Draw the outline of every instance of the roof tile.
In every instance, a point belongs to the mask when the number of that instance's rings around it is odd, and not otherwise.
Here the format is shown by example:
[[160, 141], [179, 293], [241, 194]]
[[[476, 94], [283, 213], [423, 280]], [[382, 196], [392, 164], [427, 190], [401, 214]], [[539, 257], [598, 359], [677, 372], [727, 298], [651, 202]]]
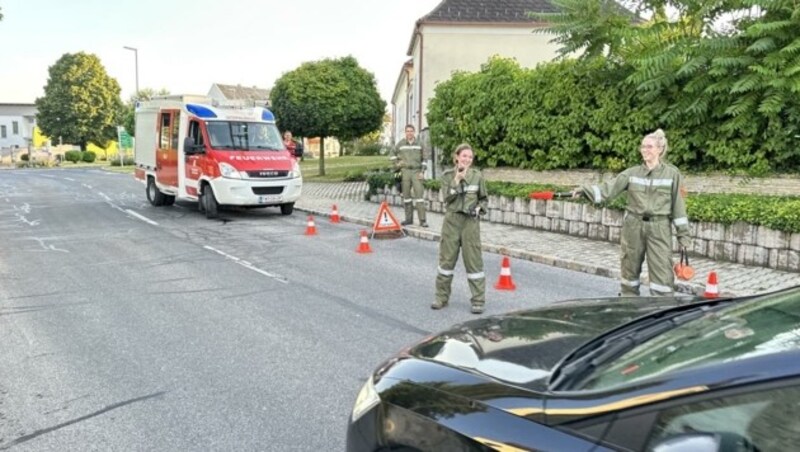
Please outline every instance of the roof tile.
[[549, 0], [442, 0], [440, 4], [429, 13], [420, 19], [420, 22], [470, 22], [493, 23], [529, 23], [535, 21], [528, 16], [526, 12], [558, 12], [557, 8], [552, 5]]

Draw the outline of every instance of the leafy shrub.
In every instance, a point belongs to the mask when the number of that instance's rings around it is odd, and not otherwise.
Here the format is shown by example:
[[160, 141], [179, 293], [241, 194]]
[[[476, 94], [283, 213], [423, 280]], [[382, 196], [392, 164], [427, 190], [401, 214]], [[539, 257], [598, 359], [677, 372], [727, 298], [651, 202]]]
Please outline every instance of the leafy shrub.
[[353, 170], [347, 171], [343, 177], [344, 182], [365, 181], [366, 179], [365, 171], [362, 169], [360, 170]]
[[355, 154], [359, 156], [373, 156], [380, 155], [383, 148], [380, 143], [369, 143], [361, 146], [357, 148]]
[[[122, 165], [127, 166], [131, 166], [135, 165], [135, 161], [134, 161], [133, 157], [123, 157]], [[109, 160], [110, 167], [111, 166], [120, 166], [120, 161], [118, 157], [117, 158], [113, 158]]]
[[389, 169], [387, 170], [381, 170], [369, 172], [365, 174], [368, 185], [368, 189], [367, 196], [369, 196], [377, 194], [377, 190], [382, 189], [387, 186], [393, 186], [395, 183], [395, 172]]
[[82, 161], [88, 163], [93, 163], [96, 159], [96, 153], [92, 151], [86, 151], [82, 153]]
[[76, 151], [72, 150], [70, 151], [66, 151], [64, 155], [64, 159], [71, 162], [76, 163], [82, 160], [82, 155], [81, 151]]
[[[644, 74], [647, 82], [632, 84], [631, 75], [635, 69], [623, 62], [601, 58], [549, 62], [530, 69], [522, 68], [512, 59], [493, 57], [475, 73], [457, 72], [448, 80], [437, 84], [428, 109], [427, 118], [435, 146], [450, 150], [463, 141], [472, 144], [477, 164], [488, 167], [507, 166], [540, 170], [579, 168], [607, 169], [616, 172], [642, 161], [637, 147], [643, 136], [660, 127], [666, 130], [669, 140], [668, 160], [678, 167], [695, 170], [734, 170], [760, 176], [770, 171], [800, 172], [800, 154], [796, 150], [796, 133], [800, 128], [800, 100], [787, 88], [779, 89], [768, 83], [755, 82], [758, 77], [745, 78], [748, 82], [744, 88], [733, 88], [702, 71], [702, 81], [715, 89], [700, 89], [706, 98], [698, 105], [698, 96], [681, 86], [686, 78], [670, 72], [664, 56], [649, 59], [662, 62], [665, 75], [653, 80], [651, 70]], [[765, 70], [761, 64], [753, 64], [754, 69]], [[772, 111], [766, 107], [777, 102]]]
[[28, 162], [30, 157], [28, 153], [25, 153], [20, 155], [20, 160], [24, 162]]

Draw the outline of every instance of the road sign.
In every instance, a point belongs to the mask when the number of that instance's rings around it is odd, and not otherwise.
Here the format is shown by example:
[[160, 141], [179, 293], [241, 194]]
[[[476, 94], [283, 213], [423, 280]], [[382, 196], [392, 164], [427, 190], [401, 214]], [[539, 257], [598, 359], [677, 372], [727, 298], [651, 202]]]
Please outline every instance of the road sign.
[[121, 149], [129, 149], [133, 147], [133, 143], [132, 138], [128, 132], [122, 127], [118, 127], [118, 139], [119, 145]]

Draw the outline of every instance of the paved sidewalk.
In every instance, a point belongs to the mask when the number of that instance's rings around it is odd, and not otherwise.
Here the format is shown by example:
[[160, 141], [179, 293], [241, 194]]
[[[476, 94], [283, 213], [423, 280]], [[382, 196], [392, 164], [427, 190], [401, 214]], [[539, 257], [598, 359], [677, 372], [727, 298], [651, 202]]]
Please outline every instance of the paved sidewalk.
[[[617, 279], [619, 275], [619, 244], [599, 241], [524, 227], [513, 226], [485, 221], [481, 225], [481, 234], [484, 250], [544, 264]], [[684, 292], [703, 293], [709, 271], [714, 270], [718, 273], [719, 289], [722, 295], [746, 295], [775, 290], [800, 284], [800, 274], [691, 256], [691, 263], [697, 273], [693, 280], [679, 283], [679, 291]], [[342, 220], [372, 227], [380, 205], [363, 199], [368, 187], [365, 182], [343, 183], [306, 183], [303, 188], [303, 195], [296, 205], [297, 209], [318, 216], [329, 216], [333, 204], [337, 205]], [[438, 242], [443, 219], [443, 214], [428, 212], [429, 229], [414, 225], [407, 228], [408, 235]], [[391, 206], [392, 211], [399, 220], [403, 220], [402, 207]]]

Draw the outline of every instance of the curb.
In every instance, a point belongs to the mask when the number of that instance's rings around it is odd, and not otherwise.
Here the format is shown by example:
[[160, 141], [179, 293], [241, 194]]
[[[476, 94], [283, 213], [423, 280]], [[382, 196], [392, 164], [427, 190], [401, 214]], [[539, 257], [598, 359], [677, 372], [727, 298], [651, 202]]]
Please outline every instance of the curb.
[[[620, 274], [619, 270], [604, 266], [600, 266], [544, 254], [534, 253], [526, 250], [488, 243], [482, 243], [482, 250], [491, 253], [529, 261], [536, 263], [578, 272], [615, 279], [619, 278]], [[432, 241], [440, 241], [440, 233], [422, 229], [415, 226], [410, 228], [404, 228], [407, 236]], [[700, 296], [705, 292], [705, 285], [679, 281], [676, 284], [676, 293], [688, 294]], [[340, 214], [340, 220], [370, 227], [374, 224], [371, 220]], [[295, 207], [296, 210], [302, 211], [316, 216], [329, 218], [331, 213], [312, 208]], [[730, 292], [721, 292], [719, 297], [733, 297], [738, 295]], [[643, 284], [649, 284], [649, 280], [643, 277]]]

